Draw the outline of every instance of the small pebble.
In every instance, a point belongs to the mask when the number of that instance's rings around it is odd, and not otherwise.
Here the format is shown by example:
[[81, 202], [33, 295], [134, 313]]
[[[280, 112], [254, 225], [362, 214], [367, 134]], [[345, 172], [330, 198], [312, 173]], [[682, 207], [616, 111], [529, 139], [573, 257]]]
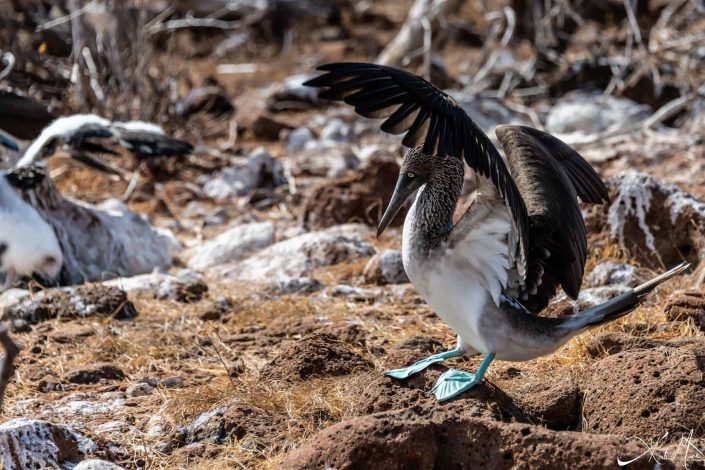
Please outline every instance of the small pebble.
[[165, 387], [166, 388], [174, 388], [179, 387], [183, 384], [184, 380], [184, 378], [180, 376], [172, 376], [161, 380], [161, 385]]
[[126, 393], [128, 397], [137, 397], [150, 395], [153, 391], [153, 387], [147, 383], [138, 383], [131, 385], [127, 388]]

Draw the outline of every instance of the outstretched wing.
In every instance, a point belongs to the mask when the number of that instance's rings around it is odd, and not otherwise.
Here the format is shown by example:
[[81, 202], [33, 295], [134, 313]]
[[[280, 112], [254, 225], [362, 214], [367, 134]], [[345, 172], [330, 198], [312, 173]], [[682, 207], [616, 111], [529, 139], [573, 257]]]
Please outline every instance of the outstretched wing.
[[530, 240], [525, 281], [522, 285], [514, 286], [516, 290], [510, 293], [528, 309], [535, 312], [544, 309], [555, 293], [559, 284], [570, 297], [576, 298], [580, 290], [587, 253], [586, 229], [577, 199], [579, 197], [583, 202], [599, 204], [609, 201], [607, 189], [601, 179], [588, 163], [573, 149], [558, 139], [544, 132], [525, 126], [498, 126], [495, 132], [505, 152], [512, 175], [528, 211]]
[[511, 262], [516, 262], [520, 276], [525, 276], [528, 241], [528, 216], [524, 202], [501, 156], [490, 140], [467, 115], [455, 100], [422, 78], [408, 72], [391, 67], [362, 63], [335, 63], [319, 67], [325, 74], [308, 81], [304, 85], [325, 88], [319, 95], [323, 99], [341, 100], [353, 106], [358, 114], [372, 118], [387, 118], [380, 127], [383, 131], [393, 134], [405, 134], [402, 143], [409, 148], [422, 144], [424, 153], [445, 157], [464, 158], [468, 165], [478, 173], [491, 180], [511, 213], [515, 230], [511, 233], [518, 238], [510, 246], [517, 246], [517, 253], [510, 253]]

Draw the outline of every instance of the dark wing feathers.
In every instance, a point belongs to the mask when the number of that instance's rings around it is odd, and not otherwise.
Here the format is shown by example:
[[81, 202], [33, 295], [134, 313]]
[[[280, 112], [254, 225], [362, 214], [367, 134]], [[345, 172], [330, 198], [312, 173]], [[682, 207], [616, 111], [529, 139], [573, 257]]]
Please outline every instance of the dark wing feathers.
[[531, 240], [526, 278], [517, 295], [518, 300], [528, 309], [535, 312], [543, 309], [555, 294], [557, 285], [561, 285], [569, 296], [576, 298], [580, 289], [587, 253], [586, 231], [577, 198], [590, 203], [602, 203], [608, 200], [607, 190], [599, 176], [579, 154], [563, 142], [539, 130], [521, 126], [498, 126], [496, 134], [505, 152], [513, 176], [526, 204], [530, 220], [530, 232]]
[[572, 148], [557, 138], [545, 132], [525, 126], [516, 126], [540, 143], [551, 156], [561, 163], [562, 168], [566, 172], [580, 199], [585, 203], [602, 204], [600, 203], [609, 202], [609, 197], [607, 189], [604, 183], [587, 161], [578, 153]]
[[[93, 123], [84, 124], [77, 128], [66, 141], [66, 143], [69, 147], [78, 151], [92, 151], [93, 146], [104, 148], [103, 146], [91, 140], [92, 139], [108, 139], [113, 137], [113, 134], [109, 127], [104, 125]], [[111, 151], [109, 153], [115, 153]]]
[[168, 156], [181, 156], [191, 154], [194, 148], [190, 143], [176, 139], [166, 135], [152, 132], [125, 130], [120, 130], [117, 137], [121, 145], [122, 145], [134, 154], [138, 159], [147, 157]]
[[[395, 134], [406, 133], [401, 143], [409, 148], [422, 145], [425, 153], [465, 159], [469, 166], [482, 175], [491, 179], [511, 212], [518, 235], [518, 247], [520, 254], [510, 253], [513, 259], [523, 263], [528, 245], [528, 215], [521, 196], [497, 150], [488, 138], [453, 99], [422, 78], [408, 72], [390, 67], [365, 63], [337, 63], [320, 66], [319, 70], [327, 72], [305, 83], [308, 86], [323, 88], [319, 96], [326, 99], [341, 100], [353, 106], [357, 112], [366, 117], [386, 118], [381, 127], [383, 131]], [[521, 276], [525, 276], [525, 266], [519, 263], [517, 267]]]

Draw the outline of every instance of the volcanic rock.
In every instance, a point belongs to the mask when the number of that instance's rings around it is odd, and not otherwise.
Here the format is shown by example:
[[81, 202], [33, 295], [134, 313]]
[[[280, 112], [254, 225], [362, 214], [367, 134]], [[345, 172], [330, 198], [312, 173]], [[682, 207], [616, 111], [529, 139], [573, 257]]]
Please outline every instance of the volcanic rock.
[[[335, 468], [340, 470], [363, 468], [395, 469], [410, 468], [580, 468], [589, 462], [590, 468], [603, 469], [614, 468], [618, 458], [626, 460], [640, 456], [646, 449], [634, 441], [624, 443], [621, 437], [605, 435], [599, 436], [568, 431], [557, 432], [526, 424], [501, 423], [485, 418], [455, 415], [441, 410], [427, 417], [418, 415], [413, 409], [368, 415], [339, 423], [324, 430], [312, 438], [309, 442], [283, 460], [278, 468], [294, 470], [301, 469]], [[654, 464], [647, 458], [635, 460], [630, 468], [651, 469]]]
[[[320, 231], [308, 233], [277, 243], [256, 253], [243, 261], [218, 268], [223, 277], [229, 280], [267, 284], [275, 288], [288, 285], [293, 282], [295, 286], [299, 286], [301, 278], [309, 278], [316, 268], [333, 265], [359, 257], [371, 256], [374, 252], [374, 247], [364, 239], [367, 235], [366, 227], [350, 224], [333, 227]], [[311, 283], [304, 283], [302, 288], [308, 287]]]
[[97, 363], [90, 365], [75, 369], [65, 374], [66, 380], [72, 383], [79, 384], [91, 384], [100, 382], [102, 380], [121, 380], [125, 378], [125, 374], [120, 368], [113, 364], [107, 363]]
[[590, 432], [619, 434], [623, 436], [635, 436], [647, 440], [661, 438], [668, 431], [668, 441], [677, 440], [692, 430], [695, 438], [703, 437], [702, 421], [705, 414], [705, 342], [701, 340], [677, 347], [664, 345], [648, 349], [627, 350], [603, 358], [594, 364], [582, 387], [586, 399], [583, 410], [586, 422], [585, 430]]
[[[360, 222], [375, 226], [392, 194], [399, 170], [398, 164], [392, 160], [373, 161], [364, 167], [334, 181], [324, 183], [311, 191], [307, 196], [304, 205], [302, 220], [303, 225], [309, 229], [317, 229], [350, 222]], [[396, 218], [398, 223], [404, 219]]]
[[381, 285], [406, 283], [410, 281], [403, 266], [401, 252], [397, 250], [385, 250], [372, 257], [366, 266], [363, 272], [363, 278], [366, 283], [371, 283]]
[[253, 151], [242, 164], [225, 168], [212, 175], [207, 175], [198, 179], [203, 186], [203, 191], [205, 195], [218, 201], [226, 200], [232, 197], [245, 195], [257, 189], [263, 189], [270, 190], [286, 183], [286, 179], [282, 162], [272, 157], [264, 148], [258, 148]]
[[216, 237], [199, 245], [192, 250], [188, 264], [191, 269], [202, 270], [217, 265], [240, 260], [258, 250], [271, 245], [274, 241], [274, 226], [272, 222], [257, 222], [255, 223], [234, 225]]
[[89, 459], [81, 462], [72, 469], [75, 470], [125, 470], [124, 467], [115, 464], [104, 460], [96, 459]]
[[30, 468], [63, 468], [64, 464], [80, 460], [85, 454], [94, 452], [97, 448], [94, 442], [63, 426], [40, 420], [20, 418], [10, 420], [0, 424], [0, 466], [5, 470], [22, 470]]
[[371, 364], [363, 357], [354, 351], [350, 345], [341, 341], [335, 336], [327, 334], [314, 333], [295, 342], [282, 350], [280, 354], [264, 367], [261, 372], [262, 377], [272, 380], [290, 381], [303, 380], [316, 376], [336, 376], [347, 375], [357, 370], [370, 368]]
[[566, 94], [554, 104], [547, 117], [546, 126], [547, 131], [554, 134], [561, 134], [564, 139], [570, 142], [577, 141], [593, 135], [605, 132], [613, 132], [631, 127], [635, 121], [649, 117], [651, 113], [651, 107], [642, 105], [628, 99], [603, 94], [601, 91], [589, 92], [578, 90]]
[[686, 321], [690, 318], [698, 328], [705, 331], [705, 293], [697, 290], [691, 290], [675, 295], [669, 298], [664, 308], [664, 313], [669, 321]]
[[589, 244], [608, 239], [614, 241], [627, 250], [640, 264], [660, 271], [663, 266], [670, 267], [685, 260], [696, 265], [699, 257], [699, 248], [702, 242], [702, 234], [705, 229], [705, 203], [673, 184], [662, 182], [649, 175], [630, 170], [606, 181], [612, 200], [610, 205], [592, 206], [586, 218], [587, 233], [600, 234], [592, 236]]
[[184, 442], [190, 444], [197, 442], [207, 442], [217, 444], [234, 440], [241, 440], [247, 438], [255, 443], [259, 448], [269, 448], [282, 443], [288, 425], [291, 424], [286, 416], [276, 414], [263, 409], [234, 400], [226, 405], [215, 408], [200, 415], [187, 427]]
[[44, 291], [39, 295], [24, 300], [5, 309], [3, 318], [21, 318], [33, 324], [55, 318], [82, 318], [96, 315], [101, 316], [111, 316], [116, 319], [131, 319], [137, 316], [137, 312], [133, 304], [127, 298], [126, 292], [116, 287], [99, 284], [89, 284], [80, 286]]

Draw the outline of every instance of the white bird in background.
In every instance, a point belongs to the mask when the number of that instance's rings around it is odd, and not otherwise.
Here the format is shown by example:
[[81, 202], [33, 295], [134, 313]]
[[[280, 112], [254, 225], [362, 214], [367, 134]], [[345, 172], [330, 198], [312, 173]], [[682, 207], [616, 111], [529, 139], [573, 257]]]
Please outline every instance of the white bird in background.
[[45, 128], [29, 146], [15, 166], [20, 168], [36, 164], [61, 150], [65, 151], [71, 158], [99, 171], [125, 178], [125, 172], [89, 155], [93, 153], [116, 154], [108, 145], [116, 143], [129, 150], [140, 164], [131, 176], [129, 186], [123, 198], [127, 199], [135, 188], [142, 162], [153, 157], [168, 157], [189, 155], [193, 152], [193, 146], [187, 142], [168, 136], [161, 127], [155, 124], [142, 121], [112, 122], [94, 114], [78, 114], [70, 116], [58, 118]]
[[[63, 255], [60, 245], [53, 228], [46, 222], [32, 206], [23, 200], [8, 179], [17, 176], [2, 172], [0, 176], [0, 273], [4, 274], [5, 278], [2, 290], [6, 290], [14, 285], [19, 278], [23, 277], [40, 276], [44, 282], [51, 282], [55, 281], [61, 270], [63, 263]], [[12, 184], [31, 184], [24, 180]]]
[[116, 153], [104, 145], [116, 142], [127, 149], [140, 161], [150, 157], [188, 155], [194, 150], [191, 144], [166, 135], [159, 125], [142, 121], [113, 122], [93, 114], [78, 114], [59, 118], [43, 129], [39, 136], [31, 143], [16, 166], [21, 167], [30, 165], [50, 156], [62, 149], [68, 152], [71, 157], [100, 170], [121, 174], [117, 170], [93, 159], [84, 157], [86, 153]]

